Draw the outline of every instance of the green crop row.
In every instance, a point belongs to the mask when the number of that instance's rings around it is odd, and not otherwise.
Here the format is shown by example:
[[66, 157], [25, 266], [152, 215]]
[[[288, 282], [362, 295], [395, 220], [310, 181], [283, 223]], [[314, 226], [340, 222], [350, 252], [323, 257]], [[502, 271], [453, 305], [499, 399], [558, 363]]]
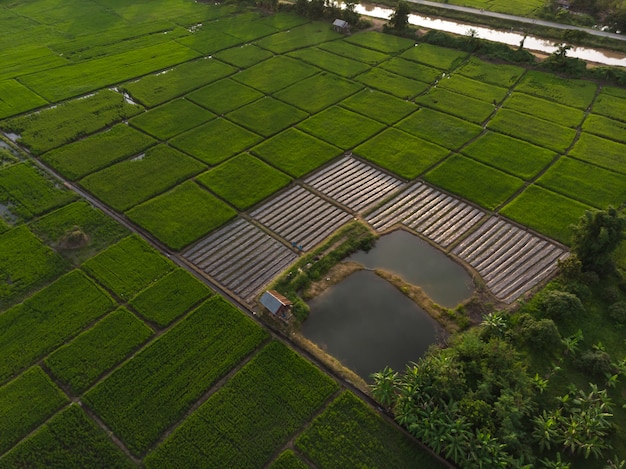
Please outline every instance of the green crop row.
[[327, 51], [342, 57], [358, 61], [368, 65], [373, 66], [388, 59], [388, 55], [386, 54], [343, 41], [330, 41], [319, 45], [320, 49]]
[[136, 114], [142, 110], [140, 106], [127, 103], [121, 94], [110, 90], [103, 90], [87, 97], [62, 103], [55, 107], [51, 107], [36, 113], [7, 120], [0, 123], [0, 128], [20, 135], [19, 142], [29, 148], [33, 153], [38, 154], [72, 141]]
[[563, 126], [575, 128], [581, 124], [585, 113], [580, 109], [562, 105], [557, 103], [522, 93], [513, 93], [511, 97], [505, 102], [503, 107], [540, 118]]
[[82, 268], [122, 299], [130, 299], [149, 285], [173, 269], [173, 263], [163, 257], [143, 240], [135, 234], [122, 240], [84, 263]]
[[592, 101], [596, 91], [597, 85], [590, 81], [563, 78], [553, 74], [536, 71], [528, 71], [517, 85], [516, 90], [554, 101], [561, 104], [582, 109], [586, 109]]
[[413, 102], [399, 99], [385, 93], [370, 89], [366, 89], [342, 101], [340, 105], [358, 113], [366, 117], [374, 119], [389, 125], [394, 123], [419, 108]]
[[396, 469], [421, 467], [428, 468], [447, 467], [420, 447], [407, 436], [400, 432], [391, 424], [385, 421], [351, 393], [345, 392], [330, 405], [296, 440], [296, 448], [304, 453], [317, 467], [325, 469], [335, 468], [340, 469], [351, 467], [392, 467]]
[[403, 76], [392, 73], [382, 68], [377, 67], [354, 78], [370, 87], [393, 95], [400, 98], [407, 99], [414, 97], [428, 89], [429, 85], [423, 82], [410, 79]]
[[212, 396], [145, 460], [147, 467], [173, 466], [178, 467], [226, 467], [251, 468], [262, 466], [288, 439], [297, 429], [301, 427], [338, 387], [336, 383], [324, 375], [311, 364], [279, 342], [271, 342], [266, 347]]
[[4, 357], [0, 364], [0, 382], [4, 382], [9, 377], [32, 364], [40, 358], [73, 337], [86, 326], [112, 309], [114, 304], [110, 297], [79, 271], [73, 271], [27, 299], [22, 303], [4, 312], [0, 317], [0, 356]]
[[484, 61], [476, 57], [472, 56], [468, 62], [458, 69], [458, 73], [464, 76], [483, 82], [503, 87], [508, 88], [515, 84], [525, 71], [522, 67], [500, 63], [493, 63]]
[[167, 103], [135, 117], [130, 121], [133, 125], [162, 140], [166, 140], [172, 137], [208, 121], [215, 117], [215, 114], [200, 107], [185, 99], [179, 99]]
[[193, 307], [212, 295], [211, 291], [201, 282], [185, 270], [179, 268], [165, 276], [135, 297], [130, 304], [141, 316], [163, 327], [168, 325]]
[[420, 81], [431, 84], [441, 76], [442, 72], [436, 68], [421, 64], [412, 61], [397, 57], [394, 57], [380, 64], [380, 67], [393, 73], [412, 79]]
[[480, 124], [486, 120], [494, 111], [494, 105], [490, 103], [465, 96], [461, 94], [443, 89], [438, 88], [432, 88], [425, 94], [416, 98], [415, 102], [422, 105], [438, 110], [475, 123]]
[[[34, 44], [30, 45], [13, 47], [10, 49], [2, 48], [3, 52], [3, 66], [0, 72], [0, 80], [19, 77], [18, 76], [58, 67], [68, 63], [67, 58], [54, 53], [51, 49], [40, 44]], [[0, 89], [7, 87], [8, 81], [0, 85]]]
[[15, 80], [0, 80], [0, 119], [16, 115], [47, 104], [47, 101]]
[[45, 424], [30, 437], [19, 444], [10, 451], [0, 458], [0, 469], [13, 469], [19, 467], [54, 469], [105, 467], [112, 469], [130, 469], [136, 467], [122, 452], [96, 423], [89, 419], [78, 405], [72, 404]]
[[396, 54], [414, 46], [415, 42], [411, 39], [405, 38], [399, 36], [382, 34], [373, 31], [369, 31], [364, 33], [346, 37], [345, 41], [351, 43], [364, 47], [376, 50], [386, 54]]
[[606, 116], [615, 119], [626, 120], [626, 116], [624, 116], [624, 109], [626, 109], [626, 93], [623, 93], [624, 89], [616, 88], [604, 87], [599, 94], [594, 102], [592, 109], [594, 113]]
[[[242, 126], [266, 137], [273, 135], [302, 120], [308, 116], [307, 113], [297, 108], [268, 96], [242, 107], [228, 114], [229, 119]], [[307, 90], [311, 93], [315, 94], [313, 90]]]
[[620, 143], [583, 132], [569, 153], [569, 155], [596, 165], [622, 173], [626, 175], [626, 160], [624, 157], [624, 145]]
[[603, 137], [618, 141], [621, 143], [626, 143], [626, 122], [612, 119], [594, 114], [589, 114], [585, 120], [582, 127], [584, 131]]
[[220, 297], [214, 296], [193, 312], [181, 322], [142, 351], [84, 396], [86, 402], [97, 412], [116, 434], [122, 438], [133, 453], [142, 454], [153, 445], [164, 431], [180, 419], [182, 415], [205, 391], [255, 348], [268, 336], [266, 332]]
[[217, 53], [213, 56], [222, 61], [239, 68], [247, 68], [252, 66], [273, 56], [272, 53], [253, 44], [245, 44], [245, 45], [224, 50]]
[[268, 36], [256, 42], [256, 44], [277, 54], [282, 54], [286, 52], [314, 45], [334, 39], [339, 39], [341, 35], [333, 31], [326, 22], [313, 22]]
[[12, 381], [0, 387], [0, 429], [0, 455], [48, 418], [66, 402], [67, 398], [42, 370], [39, 366], [30, 369]]
[[265, 93], [270, 94], [317, 73], [319, 69], [296, 59], [285, 56], [275, 56], [241, 72], [232, 76], [235, 80]]
[[415, 61], [444, 70], [449, 70], [457, 66], [467, 57], [467, 53], [430, 44], [423, 43], [418, 44], [402, 53], [400, 57]]
[[76, 180], [132, 155], [139, 153], [155, 143], [152, 138], [126, 125], [119, 124], [109, 130], [47, 152], [41, 158], [45, 163], [51, 166], [70, 180]]
[[75, 395], [80, 395], [87, 389], [104, 373], [120, 362], [132, 351], [142, 345], [154, 332], [135, 316], [122, 307], [107, 316], [87, 331], [81, 334], [54, 352], [44, 361], [47, 368], [61, 381], [66, 384]]
[[466, 96], [491, 103], [498, 103], [504, 99], [508, 91], [506, 88], [485, 83], [457, 74], [451, 75], [453, 76], [448, 75], [440, 80], [436, 86], [459, 93]]
[[218, 114], [223, 114], [255, 101], [264, 96], [261, 92], [228, 78], [204, 87], [186, 96], [186, 98]]
[[364, 72], [370, 68], [367, 64], [329, 52], [317, 47], [312, 47], [304, 49], [296, 50], [287, 55], [302, 60], [307, 63], [321, 68], [328, 71], [347, 78], [351, 78], [360, 73]]

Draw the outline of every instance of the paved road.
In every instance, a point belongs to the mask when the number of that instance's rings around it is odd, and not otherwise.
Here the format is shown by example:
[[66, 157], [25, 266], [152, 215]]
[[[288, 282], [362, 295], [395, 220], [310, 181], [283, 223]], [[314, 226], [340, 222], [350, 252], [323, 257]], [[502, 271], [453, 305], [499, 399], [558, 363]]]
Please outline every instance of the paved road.
[[489, 11], [473, 8], [425, 0], [406, 0], [412, 3], [420, 4], [437, 8], [464, 12], [482, 16], [490, 17], [518, 22], [543, 26], [558, 29], [583, 31], [591, 35], [614, 39], [622, 41], [626, 41], [626, 35], [624, 35], [608, 32], [577, 26], [547, 21]]

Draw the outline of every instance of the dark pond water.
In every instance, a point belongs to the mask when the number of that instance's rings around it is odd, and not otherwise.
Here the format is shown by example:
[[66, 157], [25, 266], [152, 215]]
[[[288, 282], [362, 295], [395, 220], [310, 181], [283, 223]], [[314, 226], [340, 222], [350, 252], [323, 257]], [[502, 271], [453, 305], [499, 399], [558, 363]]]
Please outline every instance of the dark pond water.
[[424, 311], [392, 285], [371, 271], [357, 271], [309, 302], [311, 313], [302, 326], [302, 334], [333, 356], [364, 379], [371, 382], [370, 374], [382, 370], [387, 364], [398, 371], [403, 371], [407, 363], [417, 360], [443, 333], [442, 327]]
[[465, 269], [442, 252], [418, 237], [404, 230], [397, 230], [389, 234], [382, 236], [377, 242], [375, 248], [366, 253], [361, 251], [353, 255], [348, 259], [373, 269], [382, 269], [399, 275], [407, 282], [421, 287], [424, 291], [435, 303], [448, 308], [452, 308], [470, 297], [474, 290], [474, 286], [471, 275]]

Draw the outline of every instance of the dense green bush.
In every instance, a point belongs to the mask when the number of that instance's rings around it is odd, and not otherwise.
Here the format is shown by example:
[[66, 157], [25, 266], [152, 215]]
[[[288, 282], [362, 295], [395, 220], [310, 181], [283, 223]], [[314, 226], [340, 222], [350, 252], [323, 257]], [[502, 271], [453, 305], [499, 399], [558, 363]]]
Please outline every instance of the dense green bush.
[[585, 309], [582, 303], [578, 297], [571, 293], [555, 290], [546, 293], [540, 298], [539, 303], [540, 309], [547, 317], [554, 319], [565, 319], [579, 316], [585, 313]]
[[581, 353], [579, 357], [575, 360], [575, 365], [582, 371], [598, 376], [603, 376], [612, 373], [614, 370], [614, 366], [612, 363], [611, 357], [606, 351], [598, 349], [588, 350]]
[[626, 301], [620, 301], [611, 305], [608, 309], [609, 315], [612, 319], [621, 324], [626, 323]]
[[537, 321], [531, 319], [525, 323], [522, 329], [522, 335], [528, 343], [535, 347], [545, 349], [553, 349], [561, 343], [561, 337], [556, 325], [552, 319], [541, 319]]

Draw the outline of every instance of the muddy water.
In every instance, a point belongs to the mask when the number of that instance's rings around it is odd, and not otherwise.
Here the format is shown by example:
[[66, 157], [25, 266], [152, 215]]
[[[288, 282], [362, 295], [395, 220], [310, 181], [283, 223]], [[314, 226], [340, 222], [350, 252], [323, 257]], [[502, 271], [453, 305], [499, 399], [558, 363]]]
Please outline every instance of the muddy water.
[[370, 374], [381, 370], [387, 365], [401, 372], [407, 363], [417, 360], [442, 334], [442, 328], [424, 311], [392, 285], [371, 271], [364, 270], [353, 273], [340, 283], [332, 287], [309, 302], [311, 313], [300, 329], [303, 335], [333, 356], [368, 382], [371, 382]]

